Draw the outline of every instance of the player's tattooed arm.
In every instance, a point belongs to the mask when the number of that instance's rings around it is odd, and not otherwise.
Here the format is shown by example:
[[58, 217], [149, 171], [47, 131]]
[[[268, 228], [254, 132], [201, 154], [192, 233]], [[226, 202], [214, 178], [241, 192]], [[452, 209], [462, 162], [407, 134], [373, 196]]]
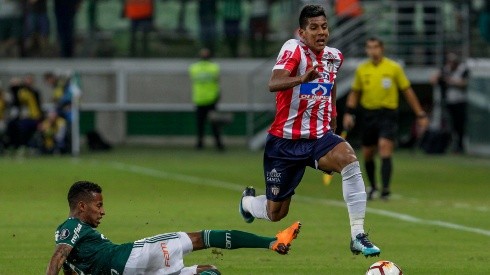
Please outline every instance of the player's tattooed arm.
[[[72, 247], [68, 245], [64, 244], [58, 244], [56, 247], [52, 257], [49, 263], [48, 268], [46, 272], [47, 275], [57, 275], [62, 267], [72, 249]], [[72, 271], [68, 272], [64, 270], [64, 274], [73, 274]]]

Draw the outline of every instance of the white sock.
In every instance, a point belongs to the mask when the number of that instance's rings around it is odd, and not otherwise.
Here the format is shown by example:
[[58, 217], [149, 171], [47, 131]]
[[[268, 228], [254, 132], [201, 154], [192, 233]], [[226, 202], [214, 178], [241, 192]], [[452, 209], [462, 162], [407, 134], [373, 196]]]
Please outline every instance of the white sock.
[[242, 206], [244, 210], [248, 212], [253, 216], [256, 218], [270, 220], [267, 213], [267, 199], [265, 195], [261, 195], [255, 197], [249, 196], [245, 196], [242, 200]]
[[366, 197], [365, 186], [362, 177], [361, 172], [358, 160], [348, 165], [341, 171], [342, 179], [343, 196], [345, 201], [347, 205], [349, 216], [351, 228], [351, 235], [353, 240], [360, 233], [364, 233], [364, 227], [363, 229], [366, 207]]

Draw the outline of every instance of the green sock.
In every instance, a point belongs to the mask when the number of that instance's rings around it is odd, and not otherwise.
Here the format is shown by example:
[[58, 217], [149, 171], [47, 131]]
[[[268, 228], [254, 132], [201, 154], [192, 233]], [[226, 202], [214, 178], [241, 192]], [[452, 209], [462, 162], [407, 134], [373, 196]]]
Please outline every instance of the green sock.
[[228, 249], [247, 248], [264, 248], [268, 249], [271, 247], [272, 243], [276, 241], [276, 237], [265, 237], [246, 232], [235, 230], [202, 230], [202, 235], [206, 249], [207, 248], [211, 247]]

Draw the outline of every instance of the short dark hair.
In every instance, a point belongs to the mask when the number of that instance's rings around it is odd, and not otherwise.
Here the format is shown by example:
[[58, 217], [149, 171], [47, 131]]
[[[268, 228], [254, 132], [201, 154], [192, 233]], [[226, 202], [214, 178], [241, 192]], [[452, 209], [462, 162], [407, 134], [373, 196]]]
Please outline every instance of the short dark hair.
[[367, 45], [368, 42], [378, 42], [381, 47], [384, 48], [384, 43], [380, 38], [376, 37], [370, 37], [366, 40], [365, 44]]
[[305, 29], [308, 24], [308, 19], [314, 17], [322, 16], [326, 17], [326, 15], [325, 11], [323, 7], [319, 5], [305, 5], [301, 11], [299, 18], [299, 25], [301, 29]]
[[75, 209], [78, 202], [83, 201], [87, 202], [91, 200], [93, 196], [92, 193], [102, 193], [102, 188], [97, 184], [92, 182], [86, 181], [77, 181], [70, 187], [67, 198], [69, 203], [70, 209]]

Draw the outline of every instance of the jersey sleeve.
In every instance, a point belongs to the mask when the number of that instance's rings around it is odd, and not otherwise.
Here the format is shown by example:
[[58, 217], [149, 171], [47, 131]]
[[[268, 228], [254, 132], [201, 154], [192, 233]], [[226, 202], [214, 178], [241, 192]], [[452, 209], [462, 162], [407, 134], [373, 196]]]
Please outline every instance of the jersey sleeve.
[[80, 239], [82, 232], [83, 224], [76, 220], [67, 220], [66, 222], [59, 227], [55, 233], [55, 240], [56, 244], [65, 244], [69, 245], [73, 247]]
[[275, 66], [274, 65], [273, 70], [279, 69], [283, 69], [287, 70], [291, 72], [297, 67], [300, 62], [300, 55], [298, 42], [294, 39], [289, 39], [291, 40], [286, 41], [284, 45], [283, 45], [277, 58]]
[[402, 67], [397, 64], [396, 68], [396, 72], [395, 79], [397, 85], [402, 92], [411, 86], [411, 84], [406, 75]]

